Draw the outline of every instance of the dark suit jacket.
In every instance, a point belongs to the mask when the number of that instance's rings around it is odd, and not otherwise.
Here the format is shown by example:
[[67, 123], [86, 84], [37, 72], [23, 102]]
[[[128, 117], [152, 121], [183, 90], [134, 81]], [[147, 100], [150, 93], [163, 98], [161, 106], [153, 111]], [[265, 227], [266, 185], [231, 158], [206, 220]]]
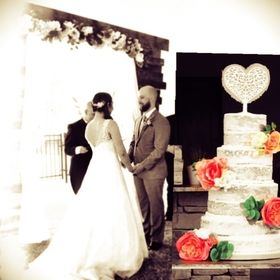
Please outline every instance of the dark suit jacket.
[[167, 175], [167, 168], [165, 158], [165, 153], [169, 142], [170, 132], [170, 126], [168, 120], [157, 111], [155, 111], [149, 118], [149, 120], [143, 127], [139, 135], [138, 134], [140, 123], [141, 117], [136, 120], [133, 139], [130, 145], [129, 156], [132, 162], [136, 163], [141, 163], [141, 167], [143, 168], [143, 172], [139, 173], [137, 176], [143, 179], [164, 179]]
[[[71, 160], [70, 171], [69, 171], [71, 183], [73, 188], [75, 192], [77, 192], [81, 184], [88, 167], [88, 165], [92, 156], [92, 152], [89, 144], [85, 138], [85, 129], [87, 125], [83, 119], [81, 119], [74, 123], [68, 125], [68, 130], [65, 139], [65, 153], [73, 158]], [[75, 154], [75, 148], [78, 146], [82, 146], [86, 147], [89, 151], [83, 154]]]

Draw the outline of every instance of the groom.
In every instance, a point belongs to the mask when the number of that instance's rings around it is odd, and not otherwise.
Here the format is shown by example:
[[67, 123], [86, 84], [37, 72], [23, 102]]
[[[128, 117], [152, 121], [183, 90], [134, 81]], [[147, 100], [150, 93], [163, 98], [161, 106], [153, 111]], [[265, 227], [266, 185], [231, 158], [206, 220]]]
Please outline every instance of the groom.
[[164, 236], [164, 228], [165, 220], [164, 216], [163, 189], [164, 181], [167, 175], [167, 168], [165, 160], [165, 154], [169, 142], [170, 132], [170, 126], [168, 120], [157, 111], [156, 106], [158, 96], [157, 91], [153, 86], [143, 86], [139, 92], [139, 104], [142, 115], [136, 122], [133, 139], [130, 145], [129, 156], [134, 165], [134, 180], [142, 213], [144, 220], [143, 225], [147, 244], [151, 250], [157, 250], [161, 248]]

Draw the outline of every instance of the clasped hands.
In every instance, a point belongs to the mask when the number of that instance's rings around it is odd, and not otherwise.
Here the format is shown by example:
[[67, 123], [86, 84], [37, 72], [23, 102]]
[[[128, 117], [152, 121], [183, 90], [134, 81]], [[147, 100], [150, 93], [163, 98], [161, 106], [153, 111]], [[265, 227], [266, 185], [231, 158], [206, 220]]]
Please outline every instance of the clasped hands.
[[132, 173], [135, 175], [137, 175], [143, 171], [144, 169], [140, 163], [137, 163], [136, 166], [133, 162], [132, 164]]
[[[142, 172], [144, 169], [139, 162], [138, 164], [131, 163], [131, 168], [128, 168], [129, 171], [135, 175], [136, 175]], [[122, 162], [121, 164], [125, 169], [125, 166]]]

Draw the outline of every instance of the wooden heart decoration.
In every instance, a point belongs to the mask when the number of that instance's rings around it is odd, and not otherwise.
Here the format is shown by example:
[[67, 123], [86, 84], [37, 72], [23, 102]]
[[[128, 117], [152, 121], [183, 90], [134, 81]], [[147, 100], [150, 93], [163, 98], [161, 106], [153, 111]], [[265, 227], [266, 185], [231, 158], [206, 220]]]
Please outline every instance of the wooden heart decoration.
[[254, 101], [260, 97], [268, 88], [270, 81], [270, 74], [268, 68], [261, 64], [257, 63], [250, 65], [246, 70], [243, 66], [236, 64], [232, 64], [227, 66], [222, 72], [222, 84], [224, 88], [230, 95], [234, 99], [243, 104], [248, 104]]

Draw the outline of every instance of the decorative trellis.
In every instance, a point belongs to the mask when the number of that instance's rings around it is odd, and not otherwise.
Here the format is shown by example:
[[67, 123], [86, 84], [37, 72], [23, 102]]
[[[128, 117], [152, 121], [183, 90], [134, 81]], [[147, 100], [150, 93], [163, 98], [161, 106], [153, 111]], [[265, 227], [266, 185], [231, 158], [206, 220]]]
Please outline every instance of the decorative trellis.
[[[169, 41], [165, 39], [121, 27], [98, 21], [57, 10], [33, 4], [27, 4], [26, 13], [36, 20], [41, 20], [46, 22], [55, 21], [60, 24], [58, 30], [48, 35], [46, 39], [50, 40], [54, 36], [58, 36], [60, 31], [62, 34], [67, 28], [71, 28], [68, 23], [73, 23], [72, 28], [74, 25], [80, 34], [80, 38], [85, 39], [90, 44], [101, 44], [108, 38], [114, 36], [113, 41], [115, 45], [115, 49], [122, 48], [132, 57], [135, 59], [138, 83], [139, 87], [146, 85], [151, 85], [157, 88], [158, 90], [166, 88], [166, 84], [163, 80], [162, 67], [164, 65], [164, 61], [161, 57], [161, 51], [163, 50], [168, 51]], [[74, 46], [77, 41], [73, 37], [69, 37], [70, 41]], [[91, 26], [94, 32], [87, 34]], [[141, 61], [141, 54], [143, 54], [143, 64]], [[77, 36], [77, 30], [72, 34]]]

